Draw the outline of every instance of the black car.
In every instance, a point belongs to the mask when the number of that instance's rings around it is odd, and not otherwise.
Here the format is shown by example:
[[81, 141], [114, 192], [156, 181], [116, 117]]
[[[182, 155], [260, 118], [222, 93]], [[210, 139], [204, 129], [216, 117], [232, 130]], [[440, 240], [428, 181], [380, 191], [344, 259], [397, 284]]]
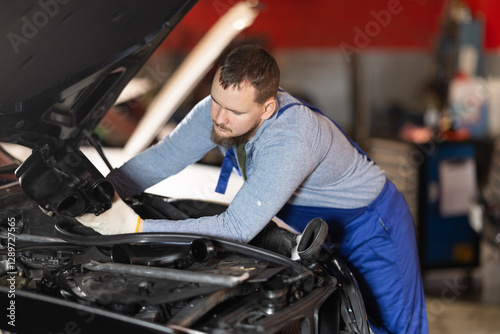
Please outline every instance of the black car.
[[[298, 245], [298, 257], [290, 258], [293, 234], [271, 223], [249, 244], [198, 235], [167, 233], [146, 233], [103, 236], [79, 224], [73, 217], [85, 212], [100, 214], [110, 207], [114, 188], [78, 148], [89, 143], [102, 152], [92, 134], [95, 127], [113, 105], [126, 84], [134, 77], [154, 51], [196, 2], [189, 0], [17, 0], [2, 3], [0, 13], [1, 38], [0, 51], [0, 142], [18, 144], [32, 149], [31, 155], [21, 162], [4, 148], [0, 149], [0, 294], [1, 310], [0, 333], [343, 333], [369, 333], [367, 318], [360, 292], [349, 269], [335, 251], [334, 245], [325, 245], [325, 226], [320, 219], [311, 222]], [[206, 201], [173, 199], [142, 193], [128, 204], [143, 217], [180, 219], [215, 214], [225, 210], [226, 205]]]

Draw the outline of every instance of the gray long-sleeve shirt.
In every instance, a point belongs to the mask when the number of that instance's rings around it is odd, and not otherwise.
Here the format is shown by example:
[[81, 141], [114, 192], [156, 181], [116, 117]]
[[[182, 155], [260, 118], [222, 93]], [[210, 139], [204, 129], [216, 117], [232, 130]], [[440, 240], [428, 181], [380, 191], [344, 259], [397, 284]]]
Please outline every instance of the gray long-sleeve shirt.
[[[253, 138], [246, 145], [246, 171], [247, 179], [225, 212], [219, 215], [179, 221], [163, 220], [145, 220], [143, 232], [171, 232], [194, 233], [227, 238], [246, 242], [252, 239], [278, 212], [285, 204], [352, 209], [366, 206], [375, 199], [383, 187], [386, 179], [383, 171], [353, 146], [334, 123], [326, 117], [302, 105], [291, 107], [278, 117], [277, 112], [260, 126]], [[125, 163], [118, 171], [121, 176], [125, 175], [128, 180], [122, 194], [131, 195], [142, 191], [201, 159], [215, 145], [210, 139], [212, 124], [210, 113], [211, 99], [209, 95], [197, 104], [173, 132], [161, 141]], [[288, 93], [280, 91], [277, 97], [279, 108], [297, 101]], [[220, 148], [224, 155], [225, 150]]]

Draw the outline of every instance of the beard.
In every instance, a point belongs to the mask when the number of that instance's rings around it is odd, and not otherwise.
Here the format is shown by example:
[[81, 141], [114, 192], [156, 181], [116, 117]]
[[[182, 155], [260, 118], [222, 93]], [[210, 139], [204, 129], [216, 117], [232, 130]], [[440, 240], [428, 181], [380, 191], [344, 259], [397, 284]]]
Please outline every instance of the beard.
[[241, 135], [232, 137], [233, 136], [225, 137], [221, 136], [216, 132], [215, 127], [215, 121], [211, 131], [210, 138], [212, 142], [225, 148], [226, 149], [235, 145], [237, 145], [243, 142], [247, 142], [253, 137], [260, 125], [259, 123], [256, 123], [250, 130], [245, 133]]

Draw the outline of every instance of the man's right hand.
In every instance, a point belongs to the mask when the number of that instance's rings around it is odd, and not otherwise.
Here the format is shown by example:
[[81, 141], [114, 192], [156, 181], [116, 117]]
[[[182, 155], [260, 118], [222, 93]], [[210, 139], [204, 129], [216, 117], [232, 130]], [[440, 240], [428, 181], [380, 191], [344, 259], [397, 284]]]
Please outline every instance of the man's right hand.
[[120, 198], [116, 193], [111, 207], [112, 208], [97, 216], [92, 213], [85, 213], [74, 218], [83, 225], [91, 228], [97, 232], [104, 235], [131, 233], [142, 232], [142, 225], [143, 221], [135, 211], [122, 200]]

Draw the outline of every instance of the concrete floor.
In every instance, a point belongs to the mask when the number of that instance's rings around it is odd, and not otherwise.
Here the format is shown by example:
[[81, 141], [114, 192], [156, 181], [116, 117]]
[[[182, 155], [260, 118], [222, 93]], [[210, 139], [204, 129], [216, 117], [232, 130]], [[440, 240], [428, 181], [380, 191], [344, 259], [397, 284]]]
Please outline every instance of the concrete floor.
[[462, 269], [450, 269], [438, 270], [424, 274], [424, 278], [426, 294], [426, 302], [430, 334], [500, 334], [500, 250], [482, 242], [481, 247], [480, 266], [469, 271]]
[[466, 301], [458, 299], [454, 301], [447, 300], [445, 303], [442, 298], [428, 296], [426, 300], [427, 306], [429, 326], [429, 334], [496, 334], [500, 333], [500, 304], [492, 304], [475, 301]]

